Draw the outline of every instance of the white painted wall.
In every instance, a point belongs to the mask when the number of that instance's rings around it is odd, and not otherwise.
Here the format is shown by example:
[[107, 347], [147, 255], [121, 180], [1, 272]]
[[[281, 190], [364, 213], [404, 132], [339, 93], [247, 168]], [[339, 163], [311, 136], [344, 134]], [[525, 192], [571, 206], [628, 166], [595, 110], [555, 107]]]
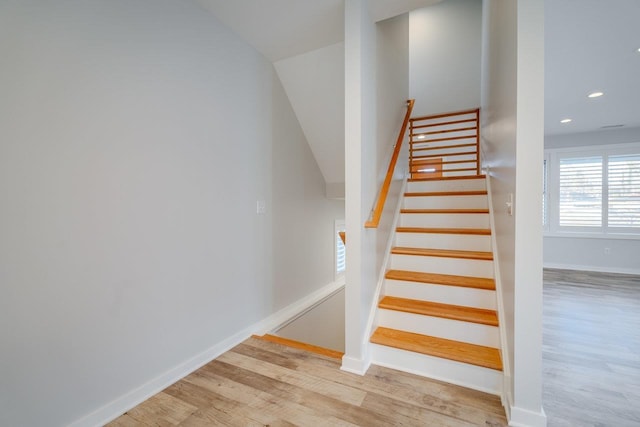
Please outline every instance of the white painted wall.
[[345, 174], [344, 145], [344, 43], [340, 42], [329, 46], [279, 61], [274, 64], [280, 78], [320, 169], [329, 188], [344, 185]]
[[[365, 329], [384, 255], [383, 251], [390, 232], [391, 212], [395, 206], [400, 188], [401, 180], [396, 180], [390, 192], [380, 226], [376, 229], [364, 229], [364, 223], [368, 218], [379, 189], [380, 166], [380, 153], [388, 152], [388, 146], [394, 142], [387, 139], [393, 132], [385, 126], [378, 128], [377, 121], [380, 114], [391, 114], [395, 116], [406, 111], [403, 107], [406, 102], [408, 91], [397, 79], [408, 74], [408, 64], [396, 63], [397, 70], [392, 70], [389, 61], [404, 58], [407, 54], [398, 53], [396, 49], [405, 50], [409, 48], [402, 44], [407, 37], [402, 34], [407, 31], [406, 19], [401, 18], [375, 26], [369, 12], [369, 5], [367, 0], [345, 0], [345, 152], [346, 164], [350, 166], [346, 171], [346, 231], [348, 238], [345, 300], [347, 309], [345, 318], [346, 340], [343, 369], [363, 373], [367, 364]], [[395, 123], [396, 135], [402, 123]], [[378, 97], [388, 94], [389, 98], [383, 101]], [[407, 90], [402, 94], [402, 86]]]
[[[544, 60], [543, 37], [543, 3], [535, 0], [484, 0], [484, 51], [482, 85], [482, 143], [485, 156], [484, 165], [490, 168], [493, 207], [495, 215], [497, 249], [506, 319], [508, 369], [506, 375], [506, 405], [512, 425], [546, 426], [546, 418], [542, 409], [541, 357], [542, 349], [542, 257], [541, 192], [544, 120], [543, 79]], [[511, 192], [515, 197], [514, 216], [508, 216], [504, 203]]]
[[319, 287], [334, 281], [335, 255], [334, 227], [336, 219], [344, 219], [344, 200], [330, 200], [325, 197], [325, 182], [291, 106], [277, 76], [274, 75], [271, 113], [272, 121], [271, 181], [272, 201], [272, 227], [273, 233], [272, 254], [273, 276], [272, 309], [276, 310], [311, 293]]
[[344, 352], [345, 342], [345, 331], [344, 327], [345, 321], [345, 296], [344, 289], [342, 289], [293, 321], [276, 331], [277, 335], [283, 337], [322, 347]]
[[432, 6], [410, 12], [410, 96], [417, 101], [414, 111], [415, 116], [474, 108], [480, 105], [481, 56], [482, 0], [445, 0]]
[[[138, 390], [178, 366], [333, 279], [333, 219], [343, 216], [341, 203], [324, 201], [323, 180], [270, 62], [190, 1], [54, 1], [0, 2], [0, 54], [4, 60], [0, 77], [0, 280], [0, 425], [65, 425]], [[256, 200], [266, 201], [266, 215], [256, 215]]]
[[[544, 267], [625, 273], [640, 274], [640, 239], [582, 238], [563, 237], [556, 235], [544, 235]], [[561, 135], [546, 135], [545, 140], [545, 148], [587, 147], [592, 146], [640, 142], [640, 128], [625, 128], [612, 130]], [[605, 248], [609, 248], [609, 253], [605, 255]]]

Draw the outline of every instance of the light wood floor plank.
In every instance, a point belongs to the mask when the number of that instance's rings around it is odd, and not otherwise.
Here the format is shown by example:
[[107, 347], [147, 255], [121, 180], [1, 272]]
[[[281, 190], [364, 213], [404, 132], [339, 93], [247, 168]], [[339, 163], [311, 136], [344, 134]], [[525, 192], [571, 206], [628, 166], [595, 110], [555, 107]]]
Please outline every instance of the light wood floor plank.
[[640, 276], [558, 270], [545, 270], [544, 275], [543, 402], [550, 427], [578, 426], [583, 427], [608, 426], [625, 427], [640, 426], [640, 356], [638, 350], [640, 346]]
[[365, 377], [340, 371], [340, 361], [329, 357], [252, 338], [174, 384], [111, 423], [108, 427], [128, 427], [132, 425], [178, 426], [185, 427], [222, 425], [239, 426], [345, 426], [444, 426], [457, 427], [481, 425], [486, 426], [507, 426], [504, 412], [497, 397], [456, 386], [372, 365]]

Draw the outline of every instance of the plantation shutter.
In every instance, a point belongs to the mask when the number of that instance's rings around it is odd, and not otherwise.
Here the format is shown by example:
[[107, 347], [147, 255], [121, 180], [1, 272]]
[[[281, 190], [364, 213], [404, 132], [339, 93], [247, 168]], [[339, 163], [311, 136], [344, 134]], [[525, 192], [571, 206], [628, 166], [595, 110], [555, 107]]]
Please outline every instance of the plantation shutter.
[[615, 155], [609, 156], [608, 165], [608, 187], [609, 191], [608, 200], [608, 227], [625, 228], [640, 228], [640, 154], [627, 154], [625, 155]]
[[602, 179], [603, 161], [602, 156], [561, 158], [559, 164], [559, 225], [563, 227], [602, 227]]

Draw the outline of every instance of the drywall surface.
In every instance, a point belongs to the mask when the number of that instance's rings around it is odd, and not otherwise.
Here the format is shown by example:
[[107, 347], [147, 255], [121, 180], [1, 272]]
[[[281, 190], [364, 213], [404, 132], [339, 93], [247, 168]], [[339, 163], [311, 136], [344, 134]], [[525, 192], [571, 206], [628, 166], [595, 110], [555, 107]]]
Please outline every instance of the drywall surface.
[[344, 44], [342, 42], [279, 61], [274, 64], [305, 135], [326, 182], [335, 185], [344, 185], [345, 174], [344, 149]]
[[[542, 254], [541, 195], [544, 120], [543, 79], [544, 60], [543, 35], [543, 4], [534, 0], [522, 0], [517, 3], [503, 0], [489, 0], [484, 3], [484, 52], [482, 84], [482, 113], [484, 165], [490, 168], [492, 197], [495, 219], [498, 258], [505, 310], [509, 368], [505, 373], [507, 377], [506, 399], [511, 422], [516, 425], [545, 426], [546, 418], [542, 409]], [[509, 216], [505, 204], [510, 194], [514, 195], [514, 214]]]
[[[4, 60], [0, 76], [0, 269], [0, 379], [0, 425], [66, 426], [132, 393], [286, 305], [333, 280], [333, 219], [343, 217], [341, 202], [323, 202], [324, 182], [270, 62], [199, 7], [188, 1], [138, 0], [49, 2], [32, 0], [0, 2], [0, 54]], [[257, 214], [257, 201], [264, 201], [265, 213]], [[285, 196], [284, 183], [295, 180]], [[292, 244], [276, 241], [286, 234]], [[310, 215], [306, 202], [319, 212]]]
[[556, 148], [583, 147], [598, 145], [605, 145], [627, 143], [640, 142], [640, 128], [623, 128], [616, 129], [568, 134], [556, 135], [545, 135], [545, 149]]
[[418, 116], [474, 108], [480, 105], [481, 56], [482, 0], [445, 0], [437, 4], [410, 12], [410, 96], [416, 99], [416, 105], [414, 109], [414, 116]]
[[[547, 234], [544, 238], [544, 246], [543, 257], [545, 267], [576, 269], [582, 270], [640, 274], [640, 239], [618, 238], [591, 238], [554, 235]], [[560, 135], [546, 135], [545, 140], [545, 148], [591, 147], [596, 146], [640, 142], [640, 128], [630, 128], [626, 129], [620, 129]]]
[[553, 268], [635, 274], [640, 274], [640, 240], [636, 239], [588, 238], [583, 237], [577, 238], [554, 236], [544, 236], [544, 267]]
[[287, 325], [276, 331], [277, 335], [283, 337], [322, 347], [344, 352], [345, 336], [344, 330], [345, 312], [345, 306], [344, 289], [342, 289]]
[[273, 266], [273, 309], [277, 310], [309, 294], [320, 287], [334, 281], [335, 231], [335, 219], [344, 220], [344, 200], [330, 200], [325, 197], [325, 182], [285, 93], [277, 77], [274, 74], [271, 115], [273, 123], [272, 136], [273, 145], [271, 159], [271, 170], [273, 242], [272, 256]]
[[[346, 171], [346, 231], [348, 238], [346, 257], [347, 263], [345, 298], [347, 311], [345, 318], [346, 339], [343, 369], [362, 373], [366, 366], [365, 331], [390, 229], [390, 224], [401, 186], [401, 173], [393, 182], [379, 229], [366, 229], [362, 226], [368, 219], [380, 187], [382, 172], [378, 169], [386, 162], [379, 158], [384, 155], [388, 162], [389, 136], [400, 129], [401, 119], [393, 124], [386, 114], [401, 118], [406, 111], [407, 90], [402, 81], [398, 82], [397, 77], [408, 74], [408, 66], [399, 61], [397, 70], [391, 70], [388, 61], [406, 59], [406, 41], [407, 19], [402, 17], [374, 25], [368, 9], [368, 2], [363, 0], [346, 0], [345, 8], [345, 156], [348, 167]], [[385, 115], [382, 126], [378, 126], [380, 115]], [[386, 96], [385, 105], [380, 105], [382, 96]]]

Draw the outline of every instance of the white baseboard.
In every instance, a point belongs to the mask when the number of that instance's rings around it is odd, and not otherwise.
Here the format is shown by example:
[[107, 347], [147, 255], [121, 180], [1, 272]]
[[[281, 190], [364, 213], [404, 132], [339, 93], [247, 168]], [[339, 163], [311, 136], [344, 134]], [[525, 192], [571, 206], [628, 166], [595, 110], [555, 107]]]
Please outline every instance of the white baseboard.
[[272, 331], [303, 314], [344, 287], [344, 277], [335, 282], [329, 284], [284, 308], [264, 319], [222, 340], [203, 352], [191, 358], [135, 389], [130, 391], [109, 403], [69, 425], [69, 427], [87, 427], [102, 426], [161, 391], [167, 387], [208, 363], [245, 340], [254, 334], [261, 335]]
[[640, 275], [640, 268], [628, 268], [606, 267], [595, 266], [585, 265], [567, 264], [551, 263], [544, 263], [542, 268], [559, 269], [596, 272], [611, 273], [627, 274], [636, 275]]
[[366, 358], [361, 359], [350, 357], [345, 355], [342, 359], [342, 364], [340, 369], [343, 371], [353, 373], [359, 375], [365, 375], [370, 365], [370, 361]]
[[510, 411], [509, 426], [514, 427], [547, 427], [547, 418], [545, 413], [542, 407], [539, 412], [536, 412], [517, 407], [511, 406]]

